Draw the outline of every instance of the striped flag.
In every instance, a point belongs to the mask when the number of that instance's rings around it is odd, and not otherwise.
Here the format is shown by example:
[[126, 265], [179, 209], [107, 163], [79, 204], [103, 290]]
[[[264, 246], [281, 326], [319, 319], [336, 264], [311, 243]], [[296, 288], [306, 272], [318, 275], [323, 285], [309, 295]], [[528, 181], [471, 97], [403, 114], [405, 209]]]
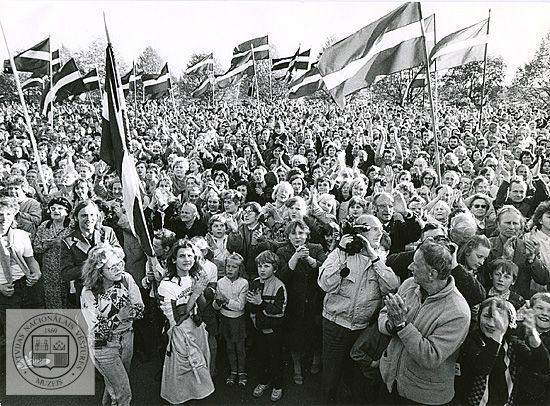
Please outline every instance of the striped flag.
[[216, 77], [215, 82], [220, 89], [226, 88], [231, 86], [235, 84], [244, 76], [250, 76], [254, 74], [254, 65], [251, 52], [249, 53], [239, 60], [237, 67], [232, 65], [228, 71], [224, 74], [220, 76]]
[[142, 80], [144, 88], [144, 94], [148, 96], [151, 99], [156, 99], [161, 98], [169, 94], [171, 87], [171, 80], [168, 68], [168, 64], [166, 63], [159, 74], [153, 79], [148, 76], [145, 78], [146, 75], [142, 75]]
[[41, 103], [41, 110], [43, 115], [47, 117], [50, 110], [51, 104], [56, 101], [60, 101], [66, 99], [70, 96], [78, 95], [86, 91], [85, 84], [73, 58], [71, 58], [53, 77], [53, 86], [48, 85], [44, 93]]
[[348, 37], [338, 42], [326, 50], [320, 58], [318, 66], [319, 71], [328, 90], [337, 104], [342, 108], [345, 104], [345, 96], [353, 93], [373, 83], [377, 76], [391, 74], [406, 69], [418, 66], [426, 63], [424, 36], [422, 35], [420, 2], [410, 2], [402, 5], [385, 16], [370, 24]]
[[61, 67], [61, 63], [59, 51], [60, 50], [56, 50], [52, 52], [52, 58], [51, 62], [52, 66], [52, 73], [57, 73]]
[[269, 50], [268, 35], [263, 37], [255, 38], [244, 42], [236, 46], [233, 51], [233, 56], [231, 62], [231, 66], [235, 66], [242, 63], [243, 57], [251, 53], [252, 49], [254, 50], [254, 55], [252, 59], [256, 60], [269, 59]]
[[305, 71], [309, 70], [309, 62], [310, 50], [304, 51], [303, 53], [299, 53], [299, 47], [295, 54], [289, 63], [287, 71], [285, 75], [287, 82], [291, 81], [294, 73], [300, 70]]
[[94, 68], [83, 77], [83, 81], [85, 85], [86, 89], [86, 91], [99, 90], [101, 85], [99, 76], [96, 68]]
[[184, 73], [187, 74], [191, 74], [202, 73], [210, 71], [213, 71], [213, 65], [214, 61], [213, 59], [213, 55], [212, 53], [210, 54], [205, 56], [198, 61], [194, 64], [186, 69]]
[[313, 66], [307, 73], [297, 79], [289, 85], [289, 99], [295, 99], [300, 98], [314, 93], [324, 87], [323, 79], [319, 72], [317, 66]]
[[402, 102], [402, 107], [406, 103], [408, 96], [410, 101], [412, 99], [411, 95], [414, 88], [424, 88], [427, 84], [426, 71], [426, 67], [421, 67], [416, 73], [408, 84], [404, 92]]
[[[48, 38], [20, 53], [14, 57], [15, 66], [18, 72], [22, 72], [41, 73], [45, 75], [49, 75], [50, 53], [50, 39]], [[9, 60], [4, 60], [4, 73], [13, 74], [13, 71]]]
[[300, 70], [309, 70], [309, 61], [311, 49], [299, 53], [299, 48], [297, 54], [284, 58], [277, 58], [272, 60], [272, 71], [288, 69], [290, 65], [294, 60], [295, 69]]
[[133, 64], [132, 68], [128, 73], [121, 77], [122, 88], [124, 92], [125, 96], [129, 92], [131, 83], [134, 83], [134, 90], [136, 89], [137, 85], [136, 86], [137, 81], [141, 80], [143, 75], [140, 71], [140, 73], [136, 73], [135, 64]]
[[127, 147], [128, 143], [126, 136], [128, 128], [126, 113], [126, 106], [120, 79], [117, 72], [114, 56], [110, 42], [106, 48], [105, 85], [102, 114], [102, 133], [100, 151], [100, 158], [115, 170], [122, 182], [123, 204], [128, 221], [133, 234], [138, 239], [143, 250], [148, 256], [154, 256], [150, 238], [144, 216], [140, 188], [140, 181], [136, 169], [134, 159]]
[[30, 78], [23, 82], [21, 86], [23, 91], [31, 89], [37, 87], [44, 88], [44, 78], [42, 74], [33, 74]]
[[487, 18], [483, 21], [450, 34], [445, 37], [438, 42], [431, 51], [429, 59], [431, 64], [435, 62], [438, 70], [442, 70], [466, 64], [475, 61], [480, 61], [484, 59], [484, 51], [489, 38], [487, 31], [489, 22]]
[[198, 98], [210, 91], [211, 91], [212, 87], [212, 82], [213, 84], [214, 80], [215, 79], [210, 76], [208, 76], [193, 92], [191, 96], [193, 97], [191, 98]]

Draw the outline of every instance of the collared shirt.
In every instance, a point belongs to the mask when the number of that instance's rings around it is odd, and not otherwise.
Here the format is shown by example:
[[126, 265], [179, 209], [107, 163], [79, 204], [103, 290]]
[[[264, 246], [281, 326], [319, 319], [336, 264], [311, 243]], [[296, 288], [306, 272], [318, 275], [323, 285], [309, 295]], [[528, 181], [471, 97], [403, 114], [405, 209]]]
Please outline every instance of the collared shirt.
[[[6, 235], [1, 237], [1, 242], [10, 254], [10, 272], [12, 276], [12, 280], [16, 281], [26, 275], [25, 272], [19, 265], [15, 257], [17, 255], [23, 258], [33, 257], [33, 250], [29, 235], [26, 231], [17, 229], [10, 229]], [[7, 282], [4, 273], [0, 271], [0, 284], [6, 284]]]

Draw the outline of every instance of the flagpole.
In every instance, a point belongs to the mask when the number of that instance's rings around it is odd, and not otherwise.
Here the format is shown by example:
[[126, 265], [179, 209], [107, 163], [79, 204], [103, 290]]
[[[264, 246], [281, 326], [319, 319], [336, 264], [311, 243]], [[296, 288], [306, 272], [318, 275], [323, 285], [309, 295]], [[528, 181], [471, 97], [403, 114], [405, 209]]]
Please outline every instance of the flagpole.
[[[7, 39], [1, 19], [0, 20], [0, 29], [1, 29], [4, 41], [14, 76], [24, 115], [30, 138], [31, 144], [37, 165], [38, 172], [42, 182], [44, 190], [43, 189], [44, 194], [48, 194], [48, 188], [41, 164], [36, 141], [34, 135], [30, 118], [27, 107], [22, 90], [16, 66], [13, 57], [9, 48]], [[51, 51], [50, 53], [50, 63], [51, 61]]]
[[259, 84], [257, 80], [256, 59], [255, 61], [254, 51], [254, 47], [252, 43], [251, 42], [250, 46], [252, 54], [254, 71], [254, 76], [253, 80], [256, 80], [256, 92], [258, 107], [259, 109], [259, 101], [260, 103], [259, 94]]
[[89, 96], [89, 92], [85, 92], [85, 94], [88, 100], [89, 101], [93, 111], [94, 111], [96, 118], [101, 125], [102, 122], [98, 114], [94, 104], [90, 95]]
[[[429, 65], [429, 57], [427, 51], [427, 45], [425, 39], [425, 33], [423, 19], [421, 14], [420, 17], [420, 24], [422, 36], [424, 39], [424, 47], [423, 47], [425, 58], [427, 74], [426, 75], [428, 85], [428, 89], [431, 115], [435, 146], [435, 157], [436, 169], [439, 179], [441, 179], [441, 169], [439, 151], [438, 135], [437, 134], [438, 128], [436, 118], [434, 102], [433, 98], [432, 89], [431, 79]], [[420, 14], [422, 13], [420, 8]]]
[[[481, 98], [480, 104], [479, 123], [479, 131], [483, 131], [482, 130], [483, 111], [485, 92], [486, 76], [487, 58], [488, 40], [485, 44], [484, 55], [483, 75], [482, 79]], [[489, 9], [487, 24], [487, 38], [489, 35], [490, 20], [491, 14], [491, 9]]]
[[[438, 117], [439, 105], [439, 97], [438, 84], [437, 63], [437, 58], [434, 62], [434, 76], [435, 98], [435, 111], [436, 117]], [[434, 13], [434, 47], [436, 43], [437, 45], [436, 28], [436, 16]], [[429, 63], [428, 65], [428, 75], [429, 73]]]
[[[49, 68], [50, 84], [50, 88], [53, 88], [53, 77], [52, 56], [52, 50], [51, 35], [49, 35], [48, 40], [50, 46], [49, 57]], [[49, 119], [52, 132], [54, 131], [54, 122], [53, 117], [54, 113], [53, 108], [53, 104], [54, 100], [52, 98], [51, 102], [50, 115]]]
[[272, 70], [272, 64], [271, 53], [270, 51], [268, 59], [269, 61], [269, 73], [268, 71], [269, 79], [270, 97], [270, 102], [273, 103], [273, 99], [272, 84], [272, 73], [271, 68]]
[[214, 51], [212, 49], [212, 69], [210, 73], [211, 74], [211, 78], [212, 96], [212, 107], [215, 108], [215, 86], [214, 67], [214, 60], [213, 55]]

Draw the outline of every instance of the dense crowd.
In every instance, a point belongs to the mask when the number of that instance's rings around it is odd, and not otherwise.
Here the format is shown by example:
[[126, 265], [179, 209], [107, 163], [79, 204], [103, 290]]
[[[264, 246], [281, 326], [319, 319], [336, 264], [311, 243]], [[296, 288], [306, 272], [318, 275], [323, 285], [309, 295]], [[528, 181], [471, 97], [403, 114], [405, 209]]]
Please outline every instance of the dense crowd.
[[[325, 403], [505, 405], [550, 404], [550, 124], [547, 111], [505, 101], [485, 108], [481, 129], [476, 108], [440, 105], [437, 148], [427, 108], [354, 100], [343, 111], [322, 100], [221, 104], [150, 102], [128, 112], [129, 141], [143, 193], [144, 213], [155, 256], [146, 256], [124, 210], [122, 181], [100, 158], [101, 125], [93, 108], [76, 100], [55, 108], [53, 128], [36, 114], [32, 116], [42, 174], [41, 180], [18, 104], [0, 103], [0, 133], [2, 160], [0, 168], [0, 315], [4, 329], [6, 308], [81, 308], [89, 328], [90, 355], [105, 384], [103, 404], [129, 405], [132, 397], [128, 371], [133, 357], [162, 359], [160, 396], [172, 405], [207, 397], [215, 391], [213, 376], [223, 374], [226, 385], [245, 388], [258, 399], [268, 392], [273, 402], [282, 398], [285, 385], [302, 385], [307, 373], [322, 375]], [[258, 367], [251, 386], [248, 381], [251, 360]], [[288, 377], [283, 360], [289, 359], [293, 371]], [[4, 354], [5, 334], [2, 330], [1, 349]]]

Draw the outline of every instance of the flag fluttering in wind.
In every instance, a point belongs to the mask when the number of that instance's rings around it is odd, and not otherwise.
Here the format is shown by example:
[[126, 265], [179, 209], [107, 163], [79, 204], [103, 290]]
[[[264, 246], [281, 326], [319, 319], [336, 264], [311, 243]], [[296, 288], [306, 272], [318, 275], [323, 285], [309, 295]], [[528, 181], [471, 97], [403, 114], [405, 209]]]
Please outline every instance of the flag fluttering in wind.
[[[15, 66], [18, 72], [41, 73], [45, 75], [49, 75], [50, 63], [50, 39], [48, 38], [20, 53], [14, 57]], [[4, 73], [14, 74], [9, 61], [9, 60], [4, 60]]]
[[142, 75], [142, 80], [144, 88], [144, 94], [150, 99], [158, 99], [168, 95], [170, 91], [171, 87], [171, 80], [168, 68], [167, 62], [162, 69], [160, 73], [154, 79], [144, 78], [145, 75]]
[[299, 70], [309, 70], [309, 61], [311, 49], [299, 53], [299, 47], [297, 53], [291, 56], [283, 58], [277, 58], [272, 60], [272, 71], [287, 69], [294, 63], [294, 69]]
[[478, 23], [455, 32], [448, 35], [439, 41], [432, 50], [429, 57], [431, 65], [436, 62], [437, 70], [447, 69], [469, 63], [475, 61], [482, 61], [484, 58], [485, 47], [489, 39], [487, 32], [489, 21], [490, 20], [486, 19]]
[[54, 74], [52, 83], [46, 87], [41, 103], [41, 111], [44, 116], [48, 116], [51, 107], [51, 103], [66, 99], [70, 96], [78, 95], [86, 91], [86, 88], [81, 74], [77, 67], [73, 58], [72, 58], [55, 74]]
[[83, 81], [85, 85], [87, 91], [99, 90], [101, 85], [100, 79], [96, 68], [95, 68], [90, 71], [83, 77]]
[[236, 66], [232, 65], [228, 71], [224, 74], [220, 76], [216, 77], [215, 82], [219, 88], [223, 89], [231, 86], [237, 83], [244, 76], [250, 76], [254, 74], [254, 65], [252, 57], [252, 53], [248, 53], [248, 54], [241, 58], [238, 62]]
[[[134, 91], [137, 87], [137, 81], [141, 80], [142, 78], [142, 73], [136, 73], [136, 71], [135, 64], [133, 64], [132, 68], [128, 73], [121, 77], [121, 81], [123, 90], [125, 95], [127, 95], [130, 90], [130, 86], [133, 82], [134, 83], [134, 87], [133, 85]], [[153, 77], [150, 78], [153, 79]]]
[[321, 89], [324, 86], [322, 78], [316, 65], [307, 72], [296, 80], [289, 84], [289, 99], [295, 99], [310, 95]]
[[246, 55], [250, 54], [252, 50], [254, 51], [253, 60], [269, 59], [269, 50], [268, 35], [263, 37], [255, 38], [244, 42], [236, 46], [233, 51], [233, 56], [231, 62], [231, 67], [241, 64], [243, 59]]
[[213, 65], [214, 61], [212, 52], [202, 58], [194, 64], [186, 69], [184, 73], [187, 74], [193, 74], [202, 73], [206, 72], [213, 71]]
[[102, 114], [102, 134], [100, 150], [100, 158], [115, 170], [122, 182], [123, 198], [123, 204], [130, 228], [135, 237], [139, 240], [141, 247], [148, 256], [155, 256], [152, 247], [143, 212], [139, 179], [136, 169], [134, 159], [128, 150], [126, 106], [120, 79], [117, 73], [114, 56], [111, 44], [109, 43], [106, 50], [105, 85]]
[[194, 90], [191, 96], [194, 98], [198, 98], [210, 91], [211, 91], [214, 80], [215, 79], [210, 76], [208, 76], [208, 77], [204, 79], [202, 83]]
[[52, 53], [52, 58], [51, 62], [52, 68], [52, 73], [57, 73], [61, 67], [61, 61], [60, 57], [59, 50], [54, 50]]
[[44, 75], [40, 74], [33, 74], [31, 77], [21, 84], [21, 87], [23, 91], [38, 87], [42, 89], [44, 88], [45, 81], [44, 80]]
[[295, 54], [289, 62], [287, 70], [284, 77], [285, 77], [287, 82], [291, 81], [295, 72], [302, 71], [307, 71], [309, 68], [309, 62], [310, 50], [305, 51], [302, 53], [300, 53], [300, 49], [298, 48]]
[[345, 96], [353, 93], [373, 83], [378, 76], [391, 74], [406, 69], [426, 64], [424, 36], [422, 34], [420, 2], [410, 2], [402, 5], [388, 14], [328, 48], [319, 59], [318, 69], [328, 90], [337, 104], [342, 108], [345, 104]]

